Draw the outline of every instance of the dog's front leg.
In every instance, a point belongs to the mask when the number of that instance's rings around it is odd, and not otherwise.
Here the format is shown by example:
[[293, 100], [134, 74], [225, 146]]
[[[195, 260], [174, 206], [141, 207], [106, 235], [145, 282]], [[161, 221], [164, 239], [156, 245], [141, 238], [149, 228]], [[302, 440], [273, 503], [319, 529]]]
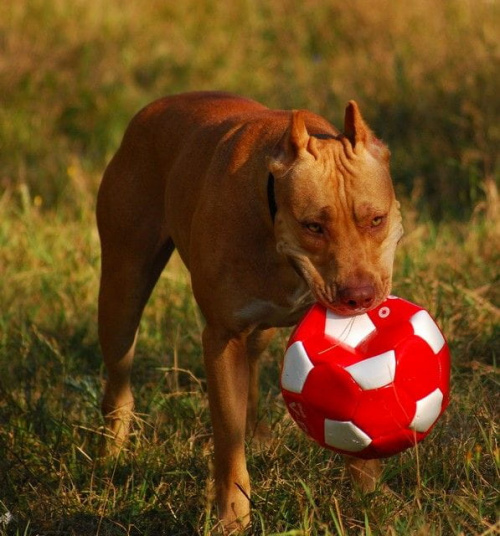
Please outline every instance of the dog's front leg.
[[250, 484], [245, 455], [245, 436], [247, 401], [249, 385], [249, 369], [246, 350], [246, 335], [230, 335], [223, 329], [206, 326], [203, 335], [203, 343], [210, 409], [214, 439], [214, 456], [216, 497], [219, 517], [224, 527], [229, 530], [238, 529], [247, 525], [250, 520]]
[[247, 438], [253, 440], [259, 445], [263, 445], [270, 441], [271, 435], [270, 428], [266, 422], [259, 420], [258, 416], [259, 400], [259, 358], [276, 332], [275, 328], [264, 330], [255, 330], [247, 339], [247, 355], [249, 366], [249, 386], [246, 430]]

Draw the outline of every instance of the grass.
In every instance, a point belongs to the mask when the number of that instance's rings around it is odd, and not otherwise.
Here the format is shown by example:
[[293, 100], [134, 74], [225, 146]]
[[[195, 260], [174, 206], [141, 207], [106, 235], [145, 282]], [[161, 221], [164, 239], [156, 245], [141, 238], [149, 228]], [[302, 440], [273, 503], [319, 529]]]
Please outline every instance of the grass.
[[[209, 486], [210, 430], [200, 349], [200, 322], [189, 288], [188, 277], [177, 258], [169, 265], [145, 313], [134, 375], [138, 414], [132, 441], [116, 463], [98, 459], [100, 417], [99, 410], [103, 373], [96, 340], [95, 299], [98, 280], [98, 243], [91, 210], [82, 211], [77, 221], [60, 214], [41, 212], [32, 201], [2, 203], [1, 254], [3, 310], [1, 320], [0, 433], [0, 507], [15, 518], [5, 529], [6, 534], [46, 535], [207, 534], [214, 523]], [[262, 451], [249, 446], [249, 464], [254, 484], [254, 534], [493, 534], [496, 517], [499, 452], [496, 441], [497, 383], [494, 373], [498, 351], [498, 289], [493, 283], [499, 236], [490, 221], [478, 220], [474, 226], [407, 222], [408, 232], [398, 254], [395, 292], [426, 306], [438, 319], [449, 339], [453, 356], [453, 390], [450, 408], [431, 436], [416, 450], [388, 459], [384, 479], [393, 493], [361, 497], [351, 489], [338, 457], [315, 446], [291, 423], [277, 389], [278, 370], [286, 339], [286, 332], [277, 337], [264, 361], [262, 384], [265, 416], [272, 424], [274, 438], [269, 448]]]
[[426, 306], [442, 326], [452, 348], [452, 399], [448, 410], [429, 438], [416, 450], [388, 459], [383, 479], [393, 492], [363, 497], [352, 490], [338, 457], [312, 444], [288, 418], [278, 388], [278, 372], [288, 332], [279, 334], [262, 363], [263, 416], [272, 424], [274, 440], [264, 451], [249, 444], [249, 466], [253, 482], [253, 535], [485, 535], [498, 533], [498, 375], [500, 301], [498, 275], [500, 243], [497, 190], [498, 102], [494, 80], [498, 50], [498, 3], [476, 0], [401, 3], [394, 0], [354, 0], [346, 7], [334, 2], [307, 1], [204, 2], [149, 2], [22, 0], [0, 4], [0, 297], [0, 534], [11, 536], [209, 535], [215, 524], [210, 481], [211, 439], [200, 339], [202, 323], [190, 292], [189, 278], [177, 257], [169, 264], [146, 310], [134, 368], [134, 382], [138, 412], [133, 437], [116, 462], [99, 459], [101, 393], [104, 376], [96, 334], [96, 299], [99, 269], [99, 249], [93, 214], [96, 190], [103, 167], [118, 144], [126, 123], [140, 106], [162, 94], [191, 89], [225, 88], [255, 97], [273, 106], [312, 108], [341, 125], [340, 111], [347, 100], [357, 98], [375, 130], [389, 143], [393, 154], [393, 172], [404, 206], [406, 236], [397, 253], [394, 293]]

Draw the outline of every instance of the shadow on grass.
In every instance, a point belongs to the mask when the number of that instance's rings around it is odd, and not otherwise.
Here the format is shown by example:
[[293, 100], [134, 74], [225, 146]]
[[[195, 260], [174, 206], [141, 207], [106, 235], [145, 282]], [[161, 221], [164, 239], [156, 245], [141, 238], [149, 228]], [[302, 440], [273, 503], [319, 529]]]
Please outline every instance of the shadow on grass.
[[[204, 532], [194, 528], [192, 519], [188, 519], [189, 513], [182, 514], [182, 511], [175, 515], [159, 510], [152, 510], [146, 513], [135, 515], [130, 511], [119, 512], [113, 519], [84, 513], [79, 513], [59, 519], [50, 525], [38, 526], [34, 523], [12, 521], [3, 533], [0, 526], [0, 534], [7, 536], [134, 536], [195, 536]], [[119, 518], [128, 520], [124, 522]]]

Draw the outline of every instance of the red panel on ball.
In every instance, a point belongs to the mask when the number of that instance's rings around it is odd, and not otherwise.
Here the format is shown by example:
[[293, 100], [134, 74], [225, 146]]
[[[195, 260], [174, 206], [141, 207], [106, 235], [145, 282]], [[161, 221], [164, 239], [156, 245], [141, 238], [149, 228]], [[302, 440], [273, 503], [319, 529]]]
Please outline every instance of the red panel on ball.
[[313, 409], [321, 413], [325, 418], [339, 420], [350, 420], [356, 409], [356, 404], [352, 402], [358, 399], [360, 392], [360, 388], [344, 368], [332, 364], [329, 366], [323, 364], [315, 367], [311, 371], [302, 392], [302, 396]]
[[409, 426], [415, 413], [416, 404], [414, 399], [404, 391], [398, 392], [392, 383], [391, 385], [383, 388], [367, 391], [361, 393], [357, 409], [354, 414], [353, 421], [366, 433], [373, 439], [393, 433], [401, 428], [405, 428]]
[[412, 335], [408, 338], [400, 342], [398, 346], [398, 361], [396, 383], [398, 389], [412, 394], [415, 399], [422, 398], [441, 385], [440, 379], [442, 374], [442, 368], [438, 357], [423, 339]]

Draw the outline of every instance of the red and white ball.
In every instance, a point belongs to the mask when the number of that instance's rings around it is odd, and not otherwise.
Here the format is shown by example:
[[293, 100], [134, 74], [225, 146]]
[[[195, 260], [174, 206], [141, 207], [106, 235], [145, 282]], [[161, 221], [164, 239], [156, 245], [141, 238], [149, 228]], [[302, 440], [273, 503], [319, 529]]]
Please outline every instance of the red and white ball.
[[449, 403], [450, 356], [448, 346], [442, 333], [427, 311], [421, 307], [402, 299], [392, 296], [376, 308], [365, 314], [349, 317], [339, 316], [318, 304], [312, 307], [291, 335], [285, 355], [281, 375], [282, 393], [291, 416], [304, 431], [322, 446], [342, 453], [364, 458], [387, 457], [413, 446], [427, 435]]

